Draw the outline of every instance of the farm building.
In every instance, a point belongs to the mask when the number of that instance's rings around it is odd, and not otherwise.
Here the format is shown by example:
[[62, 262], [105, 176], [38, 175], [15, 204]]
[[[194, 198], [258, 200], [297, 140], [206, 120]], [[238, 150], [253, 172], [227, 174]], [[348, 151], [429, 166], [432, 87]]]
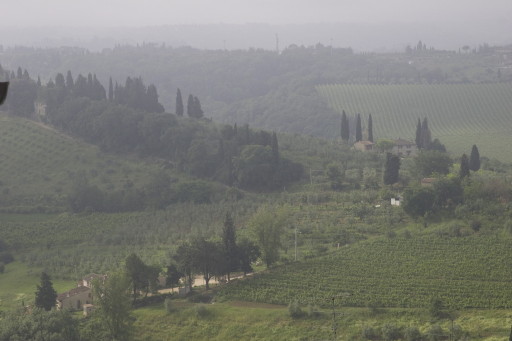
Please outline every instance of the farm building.
[[417, 154], [417, 147], [415, 143], [410, 141], [399, 138], [399, 139], [394, 140], [393, 139], [394, 145], [392, 149], [392, 153], [401, 157], [414, 156]]
[[370, 141], [359, 141], [355, 143], [353, 145], [355, 149], [363, 152], [372, 151], [374, 150], [374, 143]]

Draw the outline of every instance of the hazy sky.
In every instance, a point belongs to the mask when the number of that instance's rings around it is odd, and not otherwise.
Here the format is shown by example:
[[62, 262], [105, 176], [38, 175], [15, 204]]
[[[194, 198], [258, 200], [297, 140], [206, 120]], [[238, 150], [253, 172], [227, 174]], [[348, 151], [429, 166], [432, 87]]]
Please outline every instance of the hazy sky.
[[512, 21], [512, 0], [332, 0], [163, 0], [0, 0], [3, 5], [0, 26], [14, 26], [18, 27], [33, 26], [135, 26], [218, 23], [265, 23], [276, 24], [333, 22], [411, 22], [454, 21], [460, 24], [476, 23], [483, 26], [486, 22], [499, 23]]

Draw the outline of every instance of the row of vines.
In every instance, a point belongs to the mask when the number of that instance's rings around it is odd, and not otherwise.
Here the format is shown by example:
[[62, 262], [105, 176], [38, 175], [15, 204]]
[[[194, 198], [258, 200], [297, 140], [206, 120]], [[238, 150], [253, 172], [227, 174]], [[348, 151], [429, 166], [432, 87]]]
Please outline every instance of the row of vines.
[[253, 278], [232, 283], [221, 290], [219, 296], [223, 298], [281, 304], [286, 304], [296, 299], [305, 304], [329, 306], [335, 297], [336, 304], [348, 306], [364, 306], [371, 305], [389, 307], [428, 307], [433, 298], [440, 298], [450, 309], [473, 308], [512, 308], [512, 240], [493, 237], [439, 238], [431, 237], [381, 239], [363, 242], [344, 247], [334, 254], [310, 261], [293, 264], [257, 275]]

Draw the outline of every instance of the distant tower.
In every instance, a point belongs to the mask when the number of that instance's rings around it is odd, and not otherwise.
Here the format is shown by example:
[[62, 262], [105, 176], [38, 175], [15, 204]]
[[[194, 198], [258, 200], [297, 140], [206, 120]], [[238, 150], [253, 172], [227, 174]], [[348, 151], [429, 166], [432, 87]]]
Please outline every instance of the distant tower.
[[277, 32], [275, 36], [276, 38], [276, 53], [279, 54], [279, 38]]

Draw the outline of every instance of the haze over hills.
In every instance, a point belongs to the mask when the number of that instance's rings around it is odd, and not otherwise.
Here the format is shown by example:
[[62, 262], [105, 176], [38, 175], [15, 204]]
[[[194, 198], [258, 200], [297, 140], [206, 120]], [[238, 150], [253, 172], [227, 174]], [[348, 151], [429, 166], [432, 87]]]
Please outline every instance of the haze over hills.
[[151, 42], [175, 47], [186, 46], [202, 49], [225, 49], [229, 50], [259, 48], [270, 50], [281, 49], [293, 44], [297, 45], [312, 46], [320, 43], [327, 46], [340, 47], [352, 47], [354, 51], [387, 52], [404, 51], [407, 45], [413, 46], [421, 40], [438, 49], [457, 50], [465, 45], [475, 48], [480, 44], [503, 45], [512, 43], [512, 37], [508, 32], [512, 31], [512, 23], [499, 21], [483, 24], [476, 23], [470, 27], [459, 25], [449, 22], [433, 24], [429, 22], [391, 23], [344, 23], [276, 24], [254, 23], [250, 24], [163, 25], [103, 27], [90, 26], [76, 27], [47, 26], [33, 27], [0, 26], [0, 44], [4, 46], [19, 46], [50, 47], [73, 46], [86, 48], [92, 51], [97, 51], [117, 45], [129, 44], [133, 45]]

